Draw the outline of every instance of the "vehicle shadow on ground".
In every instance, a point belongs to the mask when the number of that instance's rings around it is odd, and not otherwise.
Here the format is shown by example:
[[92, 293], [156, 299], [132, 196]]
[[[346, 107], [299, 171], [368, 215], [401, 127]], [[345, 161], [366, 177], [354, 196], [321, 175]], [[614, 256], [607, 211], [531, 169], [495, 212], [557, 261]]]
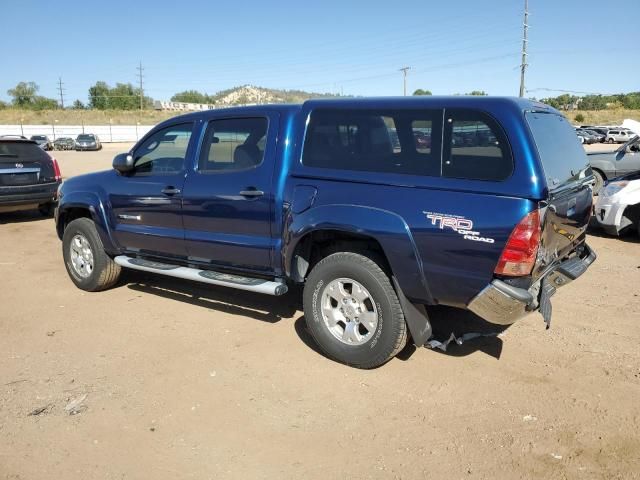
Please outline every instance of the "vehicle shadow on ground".
[[[468, 340], [459, 345], [452, 341], [448, 346], [446, 352], [438, 349], [431, 350], [444, 355], [459, 357], [466, 356], [475, 352], [480, 351], [497, 359], [501, 356], [503, 341], [497, 335], [509, 327], [490, 324], [471, 312], [454, 308], [437, 306], [439, 307], [428, 307], [428, 312], [432, 326], [434, 339], [444, 342], [453, 334], [458, 338], [467, 333], [477, 333], [485, 335]], [[306, 325], [304, 316], [300, 316], [294, 323], [295, 330], [299, 338], [311, 349], [320, 355], [327, 357], [315, 342]], [[409, 360], [418, 349], [412, 344], [408, 344], [396, 357], [404, 361]]]
[[0, 225], [5, 224], [12, 224], [32, 222], [41, 221], [52, 221], [52, 217], [43, 216], [37, 209], [33, 210], [29, 210], [10, 212], [0, 212]]
[[640, 243], [640, 237], [636, 234], [632, 226], [629, 230], [631, 231], [626, 231], [621, 235], [617, 237], [616, 236], [607, 234], [602, 228], [590, 226], [587, 232], [588, 235], [600, 238], [613, 239], [624, 242], [629, 243]]
[[222, 287], [141, 272], [131, 271], [125, 271], [121, 283], [133, 291], [145, 293], [183, 302], [200, 307], [225, 313], [245, 316], [253, 319], [270, 323], [275, 323], [284, 318], [292, 318], [301, 308], [301, 295], [297, 288], [293, 288], [285, 295], [276, 297], [252, 292]]

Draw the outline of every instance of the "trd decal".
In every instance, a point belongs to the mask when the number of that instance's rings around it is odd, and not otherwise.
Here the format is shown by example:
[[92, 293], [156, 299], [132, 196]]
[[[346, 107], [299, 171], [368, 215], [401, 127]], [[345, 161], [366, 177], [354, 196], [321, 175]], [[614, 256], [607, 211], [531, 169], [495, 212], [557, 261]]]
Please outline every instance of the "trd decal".
[[456, 215], [436, 213], [436, 212], [423, 211], [427, 218], [427, 219], [431, 220], [431, 225], [434, 225], [441, 229], [449, 228], [463, 236], [464, 240], [478, 241], [493, 244], [495, 239], [482, 237], [479, 232], [473, 230], [473, 221], [462, 216]]

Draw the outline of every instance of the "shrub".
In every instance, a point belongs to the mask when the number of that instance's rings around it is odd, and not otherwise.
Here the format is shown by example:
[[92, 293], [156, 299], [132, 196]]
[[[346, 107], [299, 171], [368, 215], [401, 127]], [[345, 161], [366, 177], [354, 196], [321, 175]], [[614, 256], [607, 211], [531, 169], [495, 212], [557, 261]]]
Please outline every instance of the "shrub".
[[579, 123], [583, 123], [585, 120], [584, 114], [578, 113], [574, 118], [575, 121]]

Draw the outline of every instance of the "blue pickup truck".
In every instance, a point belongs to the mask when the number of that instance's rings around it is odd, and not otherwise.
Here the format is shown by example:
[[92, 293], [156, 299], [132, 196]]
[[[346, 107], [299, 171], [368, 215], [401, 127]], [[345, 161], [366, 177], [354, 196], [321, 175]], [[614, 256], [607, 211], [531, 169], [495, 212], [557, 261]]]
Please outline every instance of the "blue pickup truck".
[[312, 100], [299, 105], [266, 105], [199, 112], [173, 118], [156, 126], [128, 152], [115, 156], [111, 170], [70, 178], [60, 187], [56, 224], [69, 277], [81, 290], [100, 291], [116, 284], [122, 267], [271, 295], [283, 295], [292, 284], [304, 284], [303, 300], [306, 323], [316, 342], [329, 357], [361, 369], [379, 366], [397, 354], [409, 340], [420, 347], [432, 336], [426, 306], [440, 304], [468, 309], [489, 322], [507, 325], [536, 310], [549, 322], [551, 317], [551, 297], [557, 288], [579, 277], [596, 258], [584, 240], [592, 204], [593, 175], [572, 127], [560, 113], [540, 103], [514, 98], [425, 97], [324, 100]]

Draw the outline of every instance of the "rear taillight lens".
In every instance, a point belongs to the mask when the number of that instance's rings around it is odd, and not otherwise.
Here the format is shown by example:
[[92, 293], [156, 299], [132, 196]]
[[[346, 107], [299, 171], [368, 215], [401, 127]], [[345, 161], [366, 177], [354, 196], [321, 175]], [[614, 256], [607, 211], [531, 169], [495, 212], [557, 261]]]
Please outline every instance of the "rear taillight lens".
[[56, 182], [62, 179], [61, 172], [57, 159], [55, 157], [51, 157], [55, 178]]
[[534, 210], [525, 216], [513, 230], [505, 246], [494, 272], [499, 275], [516, 276], [520, 276], [529, 275], [534, 267], [540, 242], [541, 228], [539, 210]]

